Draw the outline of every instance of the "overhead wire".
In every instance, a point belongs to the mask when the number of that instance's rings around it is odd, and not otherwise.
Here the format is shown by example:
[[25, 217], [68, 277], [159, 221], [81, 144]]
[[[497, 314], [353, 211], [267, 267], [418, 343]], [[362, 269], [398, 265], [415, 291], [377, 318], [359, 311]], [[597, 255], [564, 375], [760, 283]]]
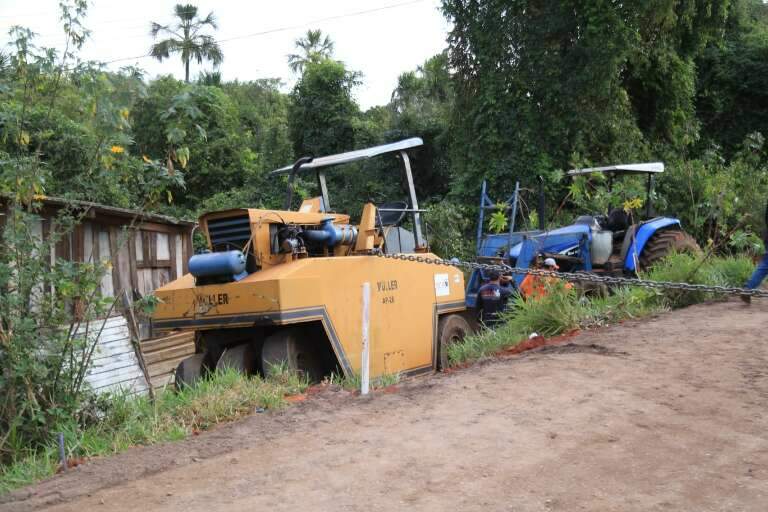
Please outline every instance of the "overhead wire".
[[[409, 0], [403, 2], [350, 12], [348, 13], [332, 15], [305, 22], [273, 28], [241, 35], [224, 38], [214, 39], [214, 42], [219, 44], [283, 32], [299, 29], [319, 23], [360, 16], [399, 8], [426, 2], [427, 0]], [[133, 61], [150, 57], [152, 55], [148, 52], [143, 54], [106, 60], [92, 59], [94, 61], [106, 65], [120, 62]]]

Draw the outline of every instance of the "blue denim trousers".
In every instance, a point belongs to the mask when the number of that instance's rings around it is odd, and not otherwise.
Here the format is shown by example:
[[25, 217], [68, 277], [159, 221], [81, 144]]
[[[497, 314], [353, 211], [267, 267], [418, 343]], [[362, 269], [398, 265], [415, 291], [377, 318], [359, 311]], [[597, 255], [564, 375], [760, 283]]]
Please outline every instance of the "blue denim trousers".
[[759, 287], [762, 282], [768, 275], [768, 248], [766, 252], [761, 260], [758, 264], [755, 270], [749, 280], [746, 284], [745, 287], [749, 289], [755, 289]]

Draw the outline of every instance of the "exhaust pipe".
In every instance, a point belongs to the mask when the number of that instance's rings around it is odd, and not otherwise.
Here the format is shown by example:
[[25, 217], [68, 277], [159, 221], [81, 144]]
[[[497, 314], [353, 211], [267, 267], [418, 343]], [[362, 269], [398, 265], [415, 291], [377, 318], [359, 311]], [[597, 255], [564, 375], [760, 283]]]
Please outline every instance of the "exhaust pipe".
[[294, 183], [295, 177], [298, 172], [300, 168], [303, 164], [311, 162], [313, 159], [313, 157], [306, 156], [300, 158], [294, 163], [289, 176], [288, 181], [287, 194], [284, 203], [283, 211], [290, 211], [294, 192]]

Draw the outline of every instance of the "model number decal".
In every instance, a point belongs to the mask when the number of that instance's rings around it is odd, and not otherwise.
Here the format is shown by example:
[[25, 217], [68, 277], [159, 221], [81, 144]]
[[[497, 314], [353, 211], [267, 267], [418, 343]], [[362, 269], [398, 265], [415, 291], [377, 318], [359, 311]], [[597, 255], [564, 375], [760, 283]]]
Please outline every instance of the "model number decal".
[[212, 308], [217, 306], [229, 304], [229, 298], [227, 293], [223, 293], [219, 294], [201, 295], [196, 297], [195, 302], [197, 312], [203, 314], [208, 312]]
[[387, 281], [377, 281], [377, 291], [381, 293], [382, 292], [390, 292], [394, 291], [398, 289], [398, 280], [389, 280]]
[[398, 280], [383, 280], [376, 283], [378, 293], [383, 295], [380, 299], [381, 304], [391, 304], [395, 303], [395, 297], [392, 293], [398, 290]]

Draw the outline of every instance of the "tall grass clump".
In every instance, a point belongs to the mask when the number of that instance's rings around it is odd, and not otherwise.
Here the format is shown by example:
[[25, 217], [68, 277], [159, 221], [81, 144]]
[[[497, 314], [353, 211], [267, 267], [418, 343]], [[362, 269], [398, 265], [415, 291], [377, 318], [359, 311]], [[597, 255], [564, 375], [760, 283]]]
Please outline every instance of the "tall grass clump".
[[[99, 398], [90, 411], [93, 417], [88, 426], [82, 428], [75, 423], [61, 425], [60, 430], [64, 432], [68, 457], [74, 458], [102, 456], [121, 452], [132, 446], [184, 439], [191, 434], [208, 429], [220, 423], [229, 421], [251, 414], [256, 408], [273, 409], [285, 406], [285, 396], [304, 392], [309, 384], [308, 379], [279, 366], [272, 369], [268, 378], [248, 376], [231, 369], [216, 372], [192, 386], [180, 390], [166, 389], [158, 393], [154, 401], [145, 396], [137, 396], [119, 392]], [[40, 449], [21, 454], [14, 462], [0, 467], [0, 494], [52, 475], [58, 464], [58, 452], [54, 443]]]
[[[334, 373], [324, 381], [325, 383], [339, 386], [346, 390], [353, 391], [361, 389], [361, 375], [358, 373], [354, 373], [350, 376], [339, 375]], [[401, 377], [399, 373], [388, 373], [370, 379], [370, 389], [376, 389], [383, 388], [397, 384]]]
[[641, 318], [656, 314], [667, 308], [662, 304], [656, 303], [654, 299], [659, 292], [655, 290], [644, 288], [623, 286], [614, 289], [607, 295], [581, 299], [582, 313], [580, 320], [580, 327], [598, 327], [615, 323], [625, 320]]
[[448, 347], [449, 362], [454, 365], [491, 356], [500, 350], [513, 346], [534, 333], [546, 336], [554, 336], [578, 327], [584, 313], [577, 293], [560, 282], [556, 282], [547, 287], [549, 293], [537, 300], [524, 300], [518, 296], [511, 300], [508, 311], [502, 316], [502, 322], [493, 329], [484, 329], [479, 332], [469, 336], [460, 342]]
[[[449, 347], [449, 361], [454, 365], [489, 357], [501, 350], [514, 346], [534, 333], [547, 337], [556, 336], [574, 329], [602, 326], [628, 319], [641, 318], [669, 309], [682, 307], [721, 297], [715, 293], [696, 291], [664, 290], [629, 286], [614, 288], [606, 296], [585, 296], [559, 282], [554, 282], [547, 287], [548, 292], [543, 298], [526, 301], [519, 297], [513, 298], [501, 324], [492, 329], [484, 329]], [[750, 275], [754, 267], [751, 260], [744, 256], [735, 256], [708, 258], [686, 254], [671, 254], [640, 278], [648, 280], [737, 287], [743, 285]]]
[[[752, 261], [747, 256], [738, 256], [716, 257], [704, 259], [700, 256], [696, 256], [685, 253], [671, 255], [656, 264], [643, 278], [652, 281], [682, 282], [686, 283], [719, 286], [739, 287], [744, 285], [754, 268]], [[717, 293], [694, 291], [664, 290], [648, 298], [656, 304], [671, 308], [683, 307], [720, 297]]]
[[756, 267], [751, 258], [744, 256], [728, 256], [730, 257], [717, 258], [709, 262], [708, 268], [712, 275], [714, 280], [724, 286], [737, 287], [742, 287], [747, 281]]

